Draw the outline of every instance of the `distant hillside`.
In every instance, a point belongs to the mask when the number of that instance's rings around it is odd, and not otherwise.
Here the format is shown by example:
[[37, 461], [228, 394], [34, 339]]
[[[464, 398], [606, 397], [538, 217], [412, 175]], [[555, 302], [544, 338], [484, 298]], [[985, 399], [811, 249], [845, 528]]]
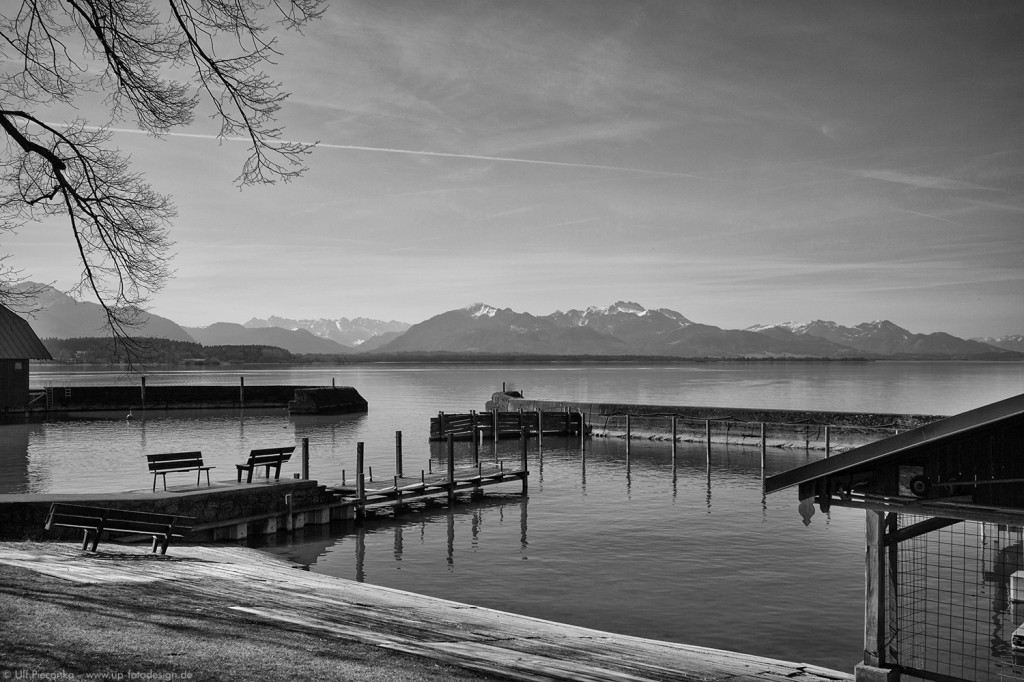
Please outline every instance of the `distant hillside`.
[[[184, 328], [165, 318], [153, 315], [135, 335], [213, 346], [250, 346], [254, 348], [279, 348], [291, 354], [325, 357], [346, 355], [346, 361], [358, 361], [360, 355], [444, 357], [460, 356], [617, 357], [796, 359], [931, 359], [1024, 360], [1024, 335], [964, 340], [943, 332], [916, 334], [887, 320], [863, 323], [849, 327], [825, 320], [758, 325], [743, 329], [725, 329], [691, 320], [670, 308], [649, 309], [628, 300], [607, 306], [576, 309], [539, 316], [480, 303], [436, 315], [417, 324], [361, 318], [346, 318], [306, 320], [272, 316], [267, 319], [252, 318], [244, 324], [219, 322], [203, 328]], [[27, 319], [40, 338], [65, 339], [107, 336], [102, 308], [94, 303], [79, 303], [49, 286], [38, 301], [43, 311]], [[262, 357], [270, 358], [272, 351], [259, 351]]]
[[[242, 326], [252, 329], [274, 327], [292, 330], [304, 329], [322, 338], [329, 339], [348, 347], [363, 350], [380, 345], [382, 337], [389, 339], [409, 329], [410, 324], [393, 320], [389, 322], [366, 318], [311, 319], [299, 320], [272, 316], [267, 319], [252, 318]], [[369, 342], [370, 346], [362, 347]]]
[[[42, 294], [37, 298], [36, 305], [43, 309], [33, 315], [22, 315], [40, 338], [67, 338], [96, 337], [108, 335], [105, 312], [99, 304], [88, 302], [78, 302], [69, 296], [52, 287], [31, 283], [24, 283], [23, 288], [43, 288]], [[132, 336], [165, 339], [190, 342], [195, 341], [184, 329], [169, 319], [154, 315], [146, 315], [144, 325], [130, 330]]]
[[304, 329], [293, 330], [271, 327], [250, 329], [238, 324], [219, 322], [203, 328], [186, 328], [192, 337], [204, 346], [223, 345], [237, 345], [272, 346], [284, 349], [295, 354], [350, 354], [352, 349], [330, 340], [321, 338]]
[[1006, 350], [976, 341], [963, 339], [941, 332], [926, 334], [915, 334], [887, 320], [864, 323], [849, 328], [829, 321], [817, 320], [809, 323], [784, 323], [777, 325], [752, 327], [751, 330], [762, 332], [773, 329], [784, 329], [798, 336], [810, 336], [822, 338], [838, 344], [879, 356], [886, 356], [927, 358], [932, 357], [992, 359], [1012, 356]]
[[625, 354], [630, 351], [624, 342], [584, 327], [562, 327], [550, 320], [506, 309], [500, 310], [480, 302], [462, 309], [449, 311], [412, 326], [402, 335], [378, 348], [376, 352], [387, 353], [407, 352], [500, 353], [551, 355], [598, 355]]
[[1024, 353], [1024, 335], [1010, 335], [999, 337], [984, 337], [971, 339], [974, 341], [1007, 350]]

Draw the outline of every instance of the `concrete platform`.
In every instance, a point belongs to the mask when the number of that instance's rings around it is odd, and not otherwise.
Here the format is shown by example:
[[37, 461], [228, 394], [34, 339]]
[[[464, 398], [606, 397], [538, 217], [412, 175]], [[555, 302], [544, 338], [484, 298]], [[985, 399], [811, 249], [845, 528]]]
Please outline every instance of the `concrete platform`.
[[56, 502], [194, 517], [192, 540], [242, 539], [251, 534], [270, 534], [311, 523], [330, 523], [331, 517], [323, 513], [333, 497], [316, 480], [257, 478], [250, 484], [229, 479], [213, 481], [208, 487], [204, 478], [200, 486], [193, 484], [167, 486], [168, 490], [148, 488], [117, 493], [0, 495], [0, 540], [42, 540], [71, 539], [81, 534], [71, 528], [45, 532], [44, 525], [51, 504]]
[[[172, 545], [167, 556], [149, 555], [146, 548], [108, 545], [105, 551], [92, 555], [66, 543], [0, 543], [0, 576], [4, 565], [17, 566], [65, 580], [84, 589], [109, 583], [131, 584], [134, 592], [171, 587], [171, 593], [185, 604], [214, 603], [227, 605], [223, 618], [243, 617], [302, 631], [412, 654], [473, 671], [520, 680], [590, 680], [595, 682], [658, 680], [694, 682], [698, 680], [819, 682], [853, 680], [852, 675], [814, 666], [706, 648], [643, 639], [567, 625], [297, 570], [295, 566], [248, 548]], [[160, 618], [159, 614], [138, 613], [139, 619]]]

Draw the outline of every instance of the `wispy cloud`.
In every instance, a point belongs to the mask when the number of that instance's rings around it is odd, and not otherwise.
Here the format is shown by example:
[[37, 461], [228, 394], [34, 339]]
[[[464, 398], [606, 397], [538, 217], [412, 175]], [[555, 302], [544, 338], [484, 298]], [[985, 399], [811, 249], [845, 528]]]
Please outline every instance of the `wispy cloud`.
[[[315, 143], [301, 142], [300, 144], [314, 144], [318, 148], [442, 158], [474, 160], [493, 162], [523, 164], [557, 167], [587, 169], [667, 177], [673, 177], [706, 180], [704, 176], [686, 173], [639, 168], [635, 167], [584, 163], [473, 154], [354, 145], [319, 142]], [[248, 143], [250, 139], [239, 137], [222, 137], [210, 134], [175, 132], [162, 134], [161, 137], [174, 137]], [[112, 132], [130, 134], [150, 135], [146, 131], [124, 128], [107, 128]], [[287, 142], [277, 141], [283, 145]]]
[[860, 170], [853, 171], [854, 175], [866, 178], [911, 186], [924, 189], [951, 190], [955, 191], [962, 190], [1002, 191], [999, 189], [962, 181], [947, 178], [914, 174], [899, 171], [877, 170]]

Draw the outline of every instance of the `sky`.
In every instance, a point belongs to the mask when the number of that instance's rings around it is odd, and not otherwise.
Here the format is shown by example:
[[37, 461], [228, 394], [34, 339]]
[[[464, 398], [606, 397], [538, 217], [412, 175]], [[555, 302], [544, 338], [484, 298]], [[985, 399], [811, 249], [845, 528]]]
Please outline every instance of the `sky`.
[[[324, 19], [280, 40], [282, 55], [269, 71], [292, 95], [279, 114], [284, 139], [319, 143], [299, 181], [239, 190], [232, 184], [246, 155], [244, 143], [216, 140], [217, 124], [201, 115], [191, 127], [158, 140], [132, 131], [132, 120], [118, 122], [114, 140], [158, 191], [172, 194], [179, 213], [172, 227], [175, 277], [151, 300], [151, 311], [188, 327], [277, 316], [293, 318], [365, 317], [414, 323], [477, 302], [539, 315], [626, 300], [678, 311], [693, 321], [734, 329], [758, 324], [825, 319], [849, 325], [886, 318], [917, 333], [943, 331], [965, 337], [1024, 333], [1024, 2], [945, 2], [520, 0], [332, 0]], [[29, 278], [71, 288], [80, 274], [66, 222], [27, 226], [0, 247]]]

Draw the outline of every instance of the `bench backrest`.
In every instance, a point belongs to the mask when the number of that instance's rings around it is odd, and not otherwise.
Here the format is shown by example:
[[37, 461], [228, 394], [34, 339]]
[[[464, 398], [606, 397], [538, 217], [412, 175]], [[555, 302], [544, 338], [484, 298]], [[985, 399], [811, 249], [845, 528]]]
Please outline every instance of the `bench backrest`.
[[190, 531], [195, 521], [194, 517], [89, 506], [54, 503], [51, 507], [45, 526], [48, 531], [54, 526], [60, 526], [84, 528], [100, 528], [128, 532], [164, 534], [170, 532], [174, 535], [183, 536]]
[[281, 462], [287, 462], [295, 449], [295, 446], [287, 447], [255, 449], [250, 451], [248, 464], [253, 465]]
[[156, 472], [199, 467], [203, 466], [203, 460], [201, 451], [189, 452], [167, 453], [147, 455], [148, 466], [150, 471]]

